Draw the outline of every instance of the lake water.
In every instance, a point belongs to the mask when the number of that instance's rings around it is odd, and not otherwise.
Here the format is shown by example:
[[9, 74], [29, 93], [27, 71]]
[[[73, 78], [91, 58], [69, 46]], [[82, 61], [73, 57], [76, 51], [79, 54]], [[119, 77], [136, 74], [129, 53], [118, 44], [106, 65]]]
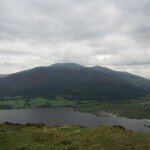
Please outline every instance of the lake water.
[[143, 125], [150, 125], [150, 120], [146, 120], [144, 119], [142, 120], [130, 119], [119, 117], [114, 116], [116, 115], [105, 114], [98, 116], [93, 115], [88, 113], [84, 113], [76, 111], [75, 111], [71, 108], [36, 108], [34, 109], [18, 109], [4, 110], [0, 110], [0, 123], [8, 122], [25, 124], [28, 123], [43, 123], [51, 126], [56, 125], [80, 125], [90, 127], [97, 127], [97, 126], [106, 124], [109, 125], [120, 125], [124, 127], [129, 130], [133, 131], [146, 133], [150, 133], [150, 128], [149, 128]]

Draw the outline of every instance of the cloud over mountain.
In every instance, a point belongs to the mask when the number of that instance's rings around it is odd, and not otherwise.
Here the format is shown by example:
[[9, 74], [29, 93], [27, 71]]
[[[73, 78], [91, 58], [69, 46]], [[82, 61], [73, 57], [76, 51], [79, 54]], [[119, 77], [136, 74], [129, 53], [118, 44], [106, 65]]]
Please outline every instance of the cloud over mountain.
[[149, 0], [132, 0], [132, 4], [130, 0], [123, 1], [117, 0], [75, 0], [77, 1], [69, 0], [54, 0], [56, 1], [48, 0], [15, 0], [11, 1], [7, 0], [4, 1], [0, 0], [0, 61], [1, 73], [9, 73], [41, 65], [48, 65], [57, 62], [74, 62], [88, 66], [97, 65], [102, 65], [110, 67], [114, 69], [120, 69], [132, 72], [133, 73], [145, 76], [150, 76], [150, 53], [150, 4]]

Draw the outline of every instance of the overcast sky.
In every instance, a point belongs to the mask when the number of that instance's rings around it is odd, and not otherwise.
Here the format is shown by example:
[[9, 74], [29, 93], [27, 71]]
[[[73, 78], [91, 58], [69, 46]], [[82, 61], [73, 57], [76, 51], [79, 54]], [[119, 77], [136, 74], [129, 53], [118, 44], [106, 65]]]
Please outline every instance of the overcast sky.
[[135, 74], [150, 77], [150, 0], [0, 0], [0, 74], [6, 73], [10, 73], [39, 66], [44, 66], [59, 62], [73, 62], [88, 66], [101, 65], [117, 70], [127, 71]]

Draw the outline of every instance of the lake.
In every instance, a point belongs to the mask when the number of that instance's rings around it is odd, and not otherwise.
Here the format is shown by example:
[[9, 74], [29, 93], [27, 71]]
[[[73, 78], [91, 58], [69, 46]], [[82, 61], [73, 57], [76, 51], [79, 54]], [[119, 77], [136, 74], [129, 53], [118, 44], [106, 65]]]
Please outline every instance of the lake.
[[106, 124], [107, 125], [120, 125], [124, 127], [129, 130], [137, 132], [150, 133], [150, 128], [149, 128], [144, 125], [150, 125], [150, 120], [142, 119], [144, 120], [130, 119], [125, 118], [121, 117], [117, 117], [113, 115], [106, 113], [101, 114], [103, 115], [98, 116], [88, 113], [84, 113], [76, 111], [75, 111], [71, 108], [35, 108], [33, 109], [16, 109], [4, 110], [0, 110], [0, 123], [8, 122], [25, 124], [28, 123], [43, 123], [51, 126], [58, 125], [80, 125], [88, 127], [97, 127], [97, 126]]

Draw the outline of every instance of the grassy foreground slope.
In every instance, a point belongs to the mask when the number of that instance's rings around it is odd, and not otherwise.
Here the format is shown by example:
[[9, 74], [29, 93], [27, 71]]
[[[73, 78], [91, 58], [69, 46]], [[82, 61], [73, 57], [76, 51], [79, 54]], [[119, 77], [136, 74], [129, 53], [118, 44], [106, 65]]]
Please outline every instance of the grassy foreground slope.
[[6, 123], [8, 124], [1, 124], [0, 127], [0, 150], [146, 150], [150, 149], [150, 135], [147, 134], [135, 133], [126, 130], [120, 127], [101, 126], [97, 128], [85, 128], [78, 126], [72, 126], [54, 127], [50, 127], [43, 125], [35, 125], [31, 124], [25, 125], [10, 124]]

